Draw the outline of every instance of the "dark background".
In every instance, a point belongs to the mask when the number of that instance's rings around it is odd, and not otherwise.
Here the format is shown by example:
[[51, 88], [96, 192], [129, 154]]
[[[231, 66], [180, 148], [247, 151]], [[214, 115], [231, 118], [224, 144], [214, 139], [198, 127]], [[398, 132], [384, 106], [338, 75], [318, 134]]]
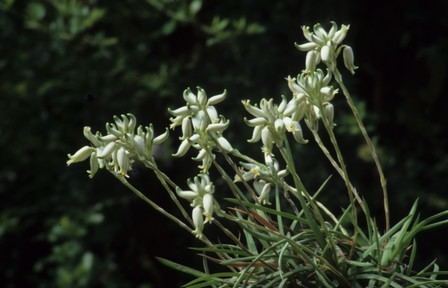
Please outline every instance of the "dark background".
[[[249, 129], [240, 128], [243, 112], [239, 100], [276, 97], [288, 91], [284, 77], [297, 74], [303, 67], [304, 55], [295, 50], [293, 41], [303, 42], [300, 25], [318, 22], [328, 25], [331, 20], [352, 25], [346, 42], [354, 48], [356, 62], [360, 67], [355, 77], [343, 75], [378, 146], [388, 179], [394, 221], [405, 215], [415, 198], [419, 197], [422, 216], [448, 209], [448, 185], [447, 123], [448, 6], [446, 1], [272, 1], [130, 0], [126, 1], [64, 0], [29, 1], [1, 0], [0, 5], [0, 284], [4, 287], [176, 287], [189, 278], [163, 267], [154, 257], [159, 256], [199, 267], [199, 259], [186, 248], [200, 244], [146, 206], [106, 173], [100, 173], [92, 181], [86, 176], [87, 163], [68, 168], [65, 164], [67, 154], [87, 143], [82, 136], [82, 127], [89, 124], [96, 132], [115, 114], [133, 112], [141, 123], [153, 122], [159, 133], [168, 124], [166, 108], [181, 105], [183, 88], [201, 85], [212, 95], [228, 88], [229, 98], [220, 108], [220, 112], [233, 120], [228, 136], [234, 145], [248, 150], [244, 142], [250, 135]], [[353, 179], [382, 223], [381, 198], [376, 172], [353, 121], [348, 115], [341, 96], [335, 100], [337, 129]], [[299, 149], [300, 172], [309, 187], [315, 187], [332, 172], [315, 147], [308, 145]], [[419, 266], [437, 257], [442, 267], [448, 268], [447, 227], [419, 236]], [[149, 171], [136, 167], [131, 178], [153, 199], [174, 211], [164, 192]], [[162, 156], [161, 166], [181, 184], [196, 172], [188, 159], [172, 161]], [[322, 199], [337, 199], [336, 203], [344, 203], [345, 195], [341, 183], [335, 176]], [[160, 154], [168, 156], [178, 143], [173, 141]]]

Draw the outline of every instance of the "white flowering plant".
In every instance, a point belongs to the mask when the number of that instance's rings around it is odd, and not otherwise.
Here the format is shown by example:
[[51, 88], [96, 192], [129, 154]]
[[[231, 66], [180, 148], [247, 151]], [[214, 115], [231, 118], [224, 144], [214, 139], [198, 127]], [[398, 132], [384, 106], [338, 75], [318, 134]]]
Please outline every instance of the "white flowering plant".
[[[162, 145], [169, 136], [168, 129], [160, 135], [155, 135], [153, 126], [138, 126], [133, 114], [122, 115], [106, 125], [106, 133], [93, 133], [89, 127], [84, 127], [84, 135], [90, 143], [68, 157], [67, 165], [90, 159], [89, 177], [93, 177], [101, 169], [106, 170], [144, 201], [182, 228], [196, 237], [204, 246], [195, 249], [204, 261], [203, 269], [199, 270], [161, 258], [164, 264], [196, 277], [184, 287], [375, 287], [447, 287], [446, 271], [440, 271], [435, 261], [422, 268], [414, 266], [417, 253], [416, 235], [424, 231], [436, 228], [448, 223], [448, 210], [423, 219], [419, 214], [416, 201], [406, 217], [391, 226], [386, 180], [375, 148], [341, 75], [337, 61], [342, 57], [345, 68], [353, 75], [356, 69], [352, 47], [343, 44], [350, 26], [339, 26], [333, 22], [328, 32], [318, 23], [312, 29], [303, 25], [302, 30], [307, 43], [295, 45], [301, 51], [306, 52], [305, 68], [295, 77], [287, 77], [286, 81], [291, 93], [277, 101], [273, 99], [261, 99], [256, 105], [247, 100], [241, 102], [250, 116], [243, 121], [254, 130], [248, 142], [258, 146], [261, 141], [260, 155], [250, 156], [242, 153], [226, 139], [225, 133], [231, 122], [217, 111], [216, 105], [225, 100], [227, 91], [209, 98], [203, 88], [194, 91], [186, 89], [183, 94], [185, 104], [179, 108], [170, 110], [170, 129], [181, 129], [180, 145], [173, 157], [182, 157], [192, 150], [197, 153], [191, 160], [198, 162], [198, 174], [185, 185], [176, 183], [158, 167], [153, 151], [154, 146]], [[340, 94], [344, 97], [367, 145], [378, 172], [384, 207], [384, 229], [380, 229], [366, 202], [351, 180], [334, 130], [337, 120], [332, 100]], [[312, 142], [316, 144], [344, 182], [347, 193], [347, 204], [340, 213], [331, 210], [317, 198], [325, 190], [328, 178], [317, 191], [310, 191], [303, 182], [291, 146], [302, 145], [304, 150]], [[131, 184], [129, 173], [136, 161], [141, 163], [154, 173], [180, 212], [179, 217], [163, 208]], [[207, 225], [215, 225], [227, 238], [228, 242], [213, 242], [207, 235]], [[210, 173], [210, 169], [215, 169], [228, 187], [216, 187]], [[217, 273], [209, 269], [209, 261], [222, 267]], [[310, 139], [305, 139], [304, 129], [309, 130]], [[325, 134], [328, 144], [320, 137]]]

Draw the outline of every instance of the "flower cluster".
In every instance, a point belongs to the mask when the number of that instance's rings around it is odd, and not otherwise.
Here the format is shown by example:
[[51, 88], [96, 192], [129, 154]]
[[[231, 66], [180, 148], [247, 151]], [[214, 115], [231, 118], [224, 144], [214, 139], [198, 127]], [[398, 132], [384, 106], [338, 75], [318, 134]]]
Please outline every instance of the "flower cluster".
[[303, 144], [308, 141], [304, 139], [301, 126], [299, 122], [304, 116], [300, 97], [294, 97], [289, 101], [284, 97], [279, 105], [274, 104], [272, 99], [268, 100], [262, 99], [258, 105], [251, 105], [249, 99], [242, 102], [244, 107], [248, 113], [255, 117], [255, 118], [249, 120], [245, 119], [247, 125], [254, 128], [251, 139], [247, 141], [251, 143], [256, 143], [261, 139], [263, 146], [262, 150], [266, 154], [270, 155], [274, 144], [281, 146], [285, 137], [285, 132], [290, 132], [296, 141]]
[[207, 172], [215, 158], [213, 151], [218, 149], [227, 153], [231, 152], [233, 148], [226, 138], [224, 138], [222, 134], [227, 128], [230, 122], [221, 115], [218, 115], [215, 105], [223, 101], [226, 96], [226, 90], [221, 94], [213, 96], [208, 99], [206, 93], [202, 88], [198, 87], [196, 96], [189, 88], [184, 91], [183, 97], [186, 102], [185, 106], [172, 110], [169, 109], [169, 113], [173, 116], [170, 120], [172, 129], [180, 125], [182, 129], [181, 143], [177, 151], [173, 156], [178, 157], [184, 156], [192, 146], [199, 151], [197, 155], [193, 160], [203, 162], [199, 167], [203, 172]]
[[302, 108], [305, 115], [305, 120], [311, 130], [317, 130], [318, 126], [318, 120], [323, 114], [332, 126], [333, 125], [334, 111], [334, 107], [330, 102], [338, 92], [338, 89], [333, 88], [333, 86], [329, 85], [331, 78], [331, 73], [324, 74], [323, 70], [317, 69], [316, 70], [301, 74], [296, 78], [287, 77], [287, 79], [289, 88], [294, 96], [295, 97], [302, 100]]
[[201, 238], [203, 229], [205, 223], [209, 223], [213, 220], [214, 202], [213, 194], [214, 192], [214, 186], [207, 174], [199, 174], [198, 176], [194, 177], [192, 182], [189, 178], [187, 183], [190, 190], [182, 190], [178, 187], [176, 190], [178, 196], [189, 201], [193, 207], [192, 214], [193, 223], [195, 227], [194, 233], [196, 237]]
[[273, 185], [282, 185], [284, 182], [283, 178], [288, 175], [288, 169], [280, 169], [280, 166], [277, 160], [269, 154], [265, 154], [265, 159], [266, 165], [259, 163], [254, 163], [240, 162], [240, 166], [241, 177], [236, 174], [234, 182], [244, 181], [248, 182], [253, 180], [253, 185], [254, 189], [257, 194], [257, 201], [263, 205], [271, 204], [269, 198], [270, 200], [270, 192]]
[[91, 142], [92, 146], [84, 146], [72, 155], [68, 153], [68, 158], [67, 165], [84, 161], [90, 158], [90, 170], [87, 171], [91, 179], [100, 168], [105, 168], [119, 176], [128, 177], [128, 173], [131, 169], [135, 159], [153, 161], [152, 150], [154, 144], [158, 145], [164, 142], [168, 137], [168, 130], [154, 138], [154, 131], [152, 125], [145, 127], [140, 126], [136, 129], [136, 121], [135, 116], [131, 114], [127, 114], [120, 117], [114, 116], [114, 123], [106, 123], [106, 128], [107, 134], [103, 135], [99, 132], [93, 134], [90, 127], [84, 127], [84, 137]]
[[345, 68], [346, 67], [353, 75], [358, 67], [354, 65], [353, 49], [347, 45], [341, 45], [342, 41], [344, 40], [349, 29], [349, 25], [342, 25], [340, 30], [335, 22], [332, 22], [332, 26], [328, 32], [319, 24], [315, 24], [312, 32], [308, 26], [302, 26], [303, 35], [309, 42], [302, 44], [296, 44], [296, 47], [301, 51], [307, 52], [306, 59], [306, 71], [308, 72], [313, 71], [320, 62], [323, 61], [332, 72], [336, 67], [336, 60], [342, 49]]

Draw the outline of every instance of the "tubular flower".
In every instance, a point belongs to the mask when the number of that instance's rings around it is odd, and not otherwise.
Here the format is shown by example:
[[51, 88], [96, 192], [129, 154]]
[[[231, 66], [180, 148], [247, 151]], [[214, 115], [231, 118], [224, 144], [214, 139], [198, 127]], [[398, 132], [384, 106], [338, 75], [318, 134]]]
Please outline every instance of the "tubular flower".
[[226, 96], [226, 91], [220, 94], [207, 98], [206, 92], [198, 86], [196, 95], [189, 89], [185, 90], [183, 96], [186, 103], [185, 106], [172, 110], [167, 110], [174, 117], [170, 118], [171, 123], [170, 128], [174, 129], [178, 126], [181, 126], [182, 136], [180, 137], [181, 143], [177, 151], [173, 156], [178, 157], [184, 156], [192, 147], [198, 151], [197, 156], [191, 159], [202, 162], [199, 167], [203, 172], [207, 172], [215, 158], [214, 150], [220, 150], [226, 153], [232, 152], [233, 148], [227, 139], [223, 137], [223, 132], [229, 127], [229, 121], [222, 116], [218, 116], [218, 113], [214, 105], [218, 104], [225, 100]]
[[153, 161], [152, 151], [153, 145], [161, 145], [168, 137], [168, 130], [155, 138], [152, 125], [145, 127], [140, 126], [136, 128], [136, 117], [131, 114], [127, 114], [120, 117], [114, 116], [114, 123], [106, 123], [106, 128], [107, 134], [104, 135], [99, 132], [93, 134], [90, 127], [84, 127], [84, 137], [91, 142], [92, 146], [85, 146], [72, 155], [68, 155], [69, 159], [66, 163], [69, 165], [73, 163], [81, 162], [90, 158], [90, 170], [86, 171], [92, 179], [99, 169], [104, 168], [120, 176], [129, 177], [128, 173], [132, 168], [132, 163], [137, 159], [142, 160]]
[[307, 52], [306, 59], [306, 67], [305, 72], [312, 72], [321, 61], [332, 71], [336, 68], [336, 60], [342, 49], [344, 50], [343, 55], [345, 66], [353, 75], [357, 68], [353, 63], [353, 53], [349, 45], [342, 45], [342, 43], [345, 38], [350, 27], [349, 25], [343, 25], [339, 28], [335, 22], [331, 22], [332, 25], [329, 31], [326, 31], [319, 23], [314, 25], [312, 31], [311, 31], [309, 26], [302, 26], [302, 31], [304, 36], [308, 42], [301, 44], [294, 44], [299, 51]]

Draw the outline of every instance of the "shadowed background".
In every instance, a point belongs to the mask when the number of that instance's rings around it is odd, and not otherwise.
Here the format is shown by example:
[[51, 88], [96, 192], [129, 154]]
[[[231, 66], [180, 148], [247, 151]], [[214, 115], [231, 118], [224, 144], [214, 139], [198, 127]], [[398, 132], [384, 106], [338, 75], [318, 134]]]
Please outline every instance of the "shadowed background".
[[[136, 115], [140, 123], [153, 122], [158, 133], [169, 123], [166, 108], [181, 106], [183, 89], [199, 85], [212, 95], [228, 89], [229, 99], [218, 107], [220, 112], [233, 120], [227, 135], [234, 145], [259, 157], [258, 148], [248, 148], [245, 142], [251, 131], [240, 124], [244, 112], [239, 103], [243, 99], [277, 98], [288, 91], [284, 77], [297, 74], [303, 67], [304, 55], [294, 48], [293, 42], [304, 42], [299, 26], [320, 22], [327, 26], [331, 20], [352, 24], [346, 42], [354, 48], [356, 64], [360, 67], [355, 76], [343, 75], [378, 146], [389, 182], [393, 221], [406, 214], [415, 198], [419, 197], [423, 216], [448, 209], [448, 125], [446, 104], [448, 51], [448, 5], [442, 1], [391, 1], [368, 6], [364, 1], [272, 1], [130, 0], [126, 1], [66, 0], [29, 1], [3, 0], [0, 4], [0, 230], [0, 283], [6, 287], [178, 287], [187, 277], [162, 266], [154, 257], [159, 256], [186, 264], [200, 266], [200, 259], [186, 248], [200, 244], [152, 210], [103, 171], [90, 181], [85, 172], [87, 164], [65, 168], [66, 155], [87, 143], [82, 134], [82, 127], [89, 124], [95, 132], [116, 114], [130, 112]], [[377, 215], [379, 223], [383, 223], [378, 177], [354, 122], [349, 116], [341, 96], [335, 100], [337, 129], [352, 178]], [[297, 146], [299, 170], [308, 187], [316, 187], [333, 172], [314, 146]], [[448, 267], [447, 228], [419, 236], [419, 265], [438, 257], [441, 266]], [[186, 159], [170, 161], [168, 157], [178, 144], [174, 136], [160, 152], [161, 167], [181, 185], [196, 172], [196, 164]], [[174, 212], [167, 196], [149, 171], [136, 167], [130, 177], [153, 199]], [[323, 201], [330, 199], [336, 204], [347, 201], [342, 183], [334, 177], [323, 194]], [[225, 195], [226, 191], [217, 189], [217, 195]]]

